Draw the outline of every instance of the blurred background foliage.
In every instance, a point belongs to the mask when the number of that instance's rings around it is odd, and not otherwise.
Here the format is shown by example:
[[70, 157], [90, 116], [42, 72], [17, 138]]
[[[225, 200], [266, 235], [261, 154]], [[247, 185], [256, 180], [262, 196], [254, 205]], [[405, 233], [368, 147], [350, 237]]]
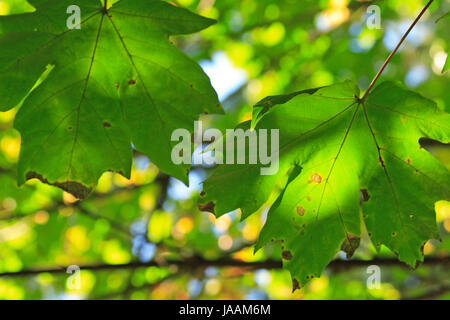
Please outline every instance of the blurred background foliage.
[[[268, 207], [264, 208], [241, 223], [239, 210], [217, 219], [211, 214], [198, 211], [196, 201], [210, 168], [195, 167], [190, 174], [190, 188], [160, 173], [147, 157], [136, 151], [132, 177], [130, 181], [114, 173], [104, 173], [95, 192], [88, 200], [81, 202], [64, 192], [36, 181], [29, 181], [22, 189], [16, 186], [16, 167], [20, 146], [20, 136], [12, 125], [17, 108], [0, 114], [0, 299], [336, 299], [365, 299], [450, 298], [450, 273], [448, 256], [450, 248], [450, 204], [445, 201], [436, 202], [436, 212], [442, 241], [430, 240], [424, 248], [426, 264], [413, 271], [397, 263], [381, 265], [381, 285], [379, 289], [369, 289], [366, 284], [368, 267], [373, 259], [395, 260], [396, 256], [384, 247], [378, 254], [366, 235], [352, 260], [368, 261], [364, 267], [349, 263], [345, 268], [331, 267], [304, 288], [293, 293], [290, 275], [279, 267], [281, 252], [277, 245], [268, 246], [254, 255], [252, 247], [264, 222]], [[216, 25], [198, 34], [173, 39], [187, 54], [198, 61], [209, 76], [227, 112], [226, 116], [205, 115], [202, 120], [209, 125], [222, 129], [231, 128], [251, 117], [251, 106], [266, 96], [326, 85], [347, 79], [355, 80], [363, 91], [367, 88], [371, 79], [427, 0], [358, 1], [330, 0], [173, 0], [173, 4], [184, 6], [201, 14], [219, 20]], [[449, 46], [449, 21], [434, 22], [450, 9], [450, 1], [435, 1], [390, 64], [380, 80], [396, 80], [436, 102], [441, 109], [450, 110], [449, 73], [441, 74]], [[35, 10], [24, 0], [0, 0], [0, 15], [16, 14]], [[371, 3], [381, 7], [381, 29], [369, 29], [366, 23], [368, 16], [366, 9]], [[428, 142], [425, 147], [450, 168], [450, 152], [448, 146]], [[70, 265], [81, 266], [81, 288], [73, 288], [65, 268]], [[344, 254], [338, 254], [336, 259], [345, 260]]]

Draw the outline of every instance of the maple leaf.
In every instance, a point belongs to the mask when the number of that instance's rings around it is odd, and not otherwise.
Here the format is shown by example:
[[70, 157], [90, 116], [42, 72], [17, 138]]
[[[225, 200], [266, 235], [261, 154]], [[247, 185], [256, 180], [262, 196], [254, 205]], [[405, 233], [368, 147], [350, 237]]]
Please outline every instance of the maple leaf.
[[268, 97], [255, 107], [252, 127], [256, 129], [280, 129], [279, 172], [269, 176], [260, 174], [261, 164], [248, 165], [222, 165], [205, 181], [202, 203], [213, 209], [218, 216], [238, 208], [242, 208], [242, 217], [245, 218], [263, 206], [277, 187], [282, 190], [271, 207], [257, 243], [256, 250], [271, 241], [282, 241], [284, 266], [290, 270], [295, 286], [302, 286], [312, 278], [317, 277], [341, 249], [350, 257], [359, 245], [362, 222], [377, 250], [383, 244], [397, 254], [400, 260], [412, 266], [423, 260], [422, 246], [429, 238], [440, 238], [435, 222], [434, 202], [449, 198], [450, 175], [448, 170], [419, 144], [419, 140], [425, 137], [446, 143], [450, 142], [450, 115], [437, 108], [435, 103], [392, 82], [383, 83], [370, 93], [365, 100], [359, 99], [359, 89], [350, 81], [326, 87], [299, 92], [285, 96]]
[[[61, 188], [84, 199], [95, 186], [99, 177], [109, 169], [130, 178], [132, 158], [132, 142], [138, 151], [145, 153], [161, 170], [187, 182], [187, 165], [176, 166], [171, 160], [171, 133], [178, 128], [193, 130], [194, 121], [203, 113], [222, 112], [217, 97], [208, 78], [197, 64], [176, 48], [170, 41], [168, 36], [196, 32], [209, 26], [215, 22], [163, 1], [150, 0], [122, 0], [110, 6], [99, 1], [85, 0], [29, 0], [37, 11], [30, 13], [0, 17], [0, 111], [5, 111], [24, 101], [15, 119], [15, 128], [20, 131], [22, 140], [19, 164], [18, 183], [22, 184], [29, 179], [36, 178]], [[81, 12], [80, 29], [67, 29], [67, 7], [78, 4]], [[36, 84], [43, 72], [45, 76]]]

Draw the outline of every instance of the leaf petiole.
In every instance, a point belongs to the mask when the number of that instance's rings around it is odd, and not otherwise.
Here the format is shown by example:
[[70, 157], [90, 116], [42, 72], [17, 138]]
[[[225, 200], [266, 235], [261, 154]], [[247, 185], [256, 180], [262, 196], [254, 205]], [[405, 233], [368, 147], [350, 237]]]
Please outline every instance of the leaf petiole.
[[434, 0], [430, 0], [417, 17], [402, 37], [396, 46], [383, 64], [370, 84], [368, 88], [363, 96], [360, 100], [362, 102], [366, 99], [368, 95], [374, 86], [376, 82], [392, 58], [398, 50], [401, 45], [423, 15]]

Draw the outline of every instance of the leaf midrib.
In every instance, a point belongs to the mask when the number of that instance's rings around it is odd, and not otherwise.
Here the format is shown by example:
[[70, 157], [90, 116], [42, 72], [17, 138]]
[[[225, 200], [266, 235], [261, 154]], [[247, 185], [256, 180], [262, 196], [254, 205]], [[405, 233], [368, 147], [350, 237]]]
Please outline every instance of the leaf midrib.
[[72, 168], [73, 158], [75, 150], [76, 145], [78, 141], [79, 131], [79, 127], [80, 115], [81, 107], [84, 101], [92, 70], [95, 60], [95, 56], [97, 52], [97, 49], [103, 24], [105, 13], [103, 13], [100, 21], [99, 25], [92, 55], [91, 60], [82, 93], [79, 103], [76, 110], [77, 113], [75, 135], [70, 155], [66, 181], [68, 188], [69, 186], [70, 176]]
[[402, 230], [405, 229], [405, 228], [403, 220], [403, 215], [401, 214], [399, 201], [398, 196], [388, 172], [385, 161], [384, 160], [381, 153], [381, 148], [378, 143], [367, 113], [366, 107], [363, 101], [363, 110], [366, 122], [374, 142], [379, 157], [380, 165], [381, 165], [383, 169], [384, 175], [386, 178], [386, 180], [390, 187], [395, 200], [396, 209], [395, 212], [397, 213], [400, 224]]

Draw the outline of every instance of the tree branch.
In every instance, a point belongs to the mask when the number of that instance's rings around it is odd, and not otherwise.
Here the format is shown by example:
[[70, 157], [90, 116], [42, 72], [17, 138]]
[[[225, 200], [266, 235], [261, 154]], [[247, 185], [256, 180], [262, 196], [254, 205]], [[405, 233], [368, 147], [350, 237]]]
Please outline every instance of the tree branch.
[[[222, 258], [215, 260], [207, 260], [200, 257], [194, 257], [183, 260], [168, 260], [163, 264], [152, 261], [147, 263], [135, 262], [124, 264], [115, 265], [101, 264], [96, 264], [80, 266], [81, 270], [101, 271], [108, 270], [114, 270], [133, 269], [145, 267], [161, 267], [173, 265], [183, 269], [194, 269], [210, 267], [236, 267], [247, 268], [251, 270], [258, 269], [279, 269], [283, 267], [281, 261], [273, 260], [269, 260], [258, 262], [247, 262], [239, 260], [227, 258]], [[331, 262], [327, 268], [334, 271], [344, 271], [350, 268], [365, 267], [372, 265], [385, 266], [395, 266], [409, 268], [407, 265], [395, 259], [387, 258], [377, 258], [372, 260], [335, 260]], [[54, 268], [24, 270], [16, 272], [10, 272], [0, 273], [0, 277], [16, 277], [36, 275], [42, 273], [65, 273], [68, 267], [52, 267]], [[433, 266], [437, 265], [444, 266], [450, 266], [450, 257], [429, 257], [421, 264], [425, 266]]]

